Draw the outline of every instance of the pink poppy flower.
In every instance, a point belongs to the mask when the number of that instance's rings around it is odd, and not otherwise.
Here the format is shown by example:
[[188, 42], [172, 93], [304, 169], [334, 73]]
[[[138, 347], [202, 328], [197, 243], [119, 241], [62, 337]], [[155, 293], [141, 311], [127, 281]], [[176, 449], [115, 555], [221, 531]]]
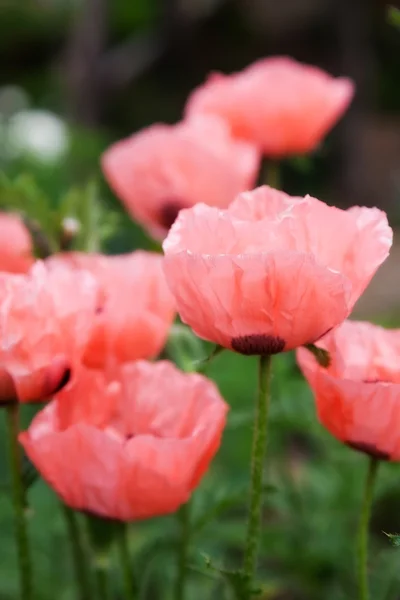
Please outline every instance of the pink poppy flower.
[[346, 321], [321, 339], [317, 344], [329, 351], [331, 359], [329, 368], [320, 367], [314, 357], [304, 349], [298, 349], [297, 354], [298, 363], [314, 393], [319, 418], [321, 422], [336, 438], [350, 446], [379, 459], [400, 461], [400, 366], [399, 362], [400, 346], [400, 330], [387, 330], [365, 322]]
[[23, 402], [44, 400], [64, 385], [69, 377], [70, 371], [80, 359], [84, 348], [87, 342], [99, 301], [99, 291], [94, 278], [88, 273], [73, 273], [59, 265], [57, 269], [50, 270], [41, 262], [36, 262], [27, 275], [0, 273], [0, 402], [19, 400]]
[[354, 207], [346, 211], [331, 207], [311, 197], [294, 198], [264, 185], [251, 192], [241, 194], [226, 211], [201, 205], [181, 212], [164, 243], [165, 258], [164, 269], [181, 318], [201, 337], [245, 354], [270, 354], [288, 350], [314, 341], [346, 318], [377, 269], [387, 256], [392, 242], [392, 231], [383, 212], [377, 209]]
[[96, 279], [103, 293], [103, 306], [96, 316], [94, 325], [82, 359], [87, 366], [101, 369], [107, 364], [114, 362], [126, 362], [139, 359], [156, 357], [160, 352], [166, 341], [170, 327], [175, 317], [175, 302], [168, 288], [162, 268], [163, 255], [142, 251], [137, 251], [126, 255], [108, 256], [98, 254], [70, 253], [62, 254], [49, 259], [49, 265], [56, 265], [62, 264], [73, 271], [78, 270], [88, 270]]
[[34, 262], [33, 254], [32, 241], [29, 233], [18, 216], [6, 213], [0, 213], [0, 271], [15, 273], [26, 273]]
[[[104, 385], [98, 385], [102, 375], [90, 372], [73, 382], [36, 416], [28, 430], [20, 435], [20, 440], [27, 454], [45, 479], [61, 497], [65, 503], [76, 509], [123, 521], [137, 520], [173, 512], [186, 502], [206, 471], [220, 444], [228, 407], [221, 397], [214, 383], [199, 374], [183, 374], [171, 363], [164, 361], [153, 363], [139, 362], [123, 365], [115, 379]], [[101, 418], [94, 408], [100, 406]]]
[[105, 176], [118, 197], [122, 200], [133, 218], [146, 227], [154, 237], [161, 239], [165, 236], [180, 210], [200, 202], [223, 207], [228, 205], [238, 193], [251, 188], [257, 175], [260, 157], [253, 145], [232, 139], [226, 124], [220, 119], [213, 117], [201, 117], [173, 125], [157, 124], [111, 146], [103, 155], [102, 165]]
[[288, 57], [273, 57], [257, 61], [242, 71], [231, 75], [212, 74], [205, 84], [196, 89], [189, 98], [186, 109], [186, 115], [210, 114], [223, 117], [229, 124], [234, 135], [256, 144], [267, 156], [276, 157], [312, 152], [346, 110], [354, 94], [354, 86], [351, 80], [344, 78], [334, 78], [317, 67], [304, 65]]

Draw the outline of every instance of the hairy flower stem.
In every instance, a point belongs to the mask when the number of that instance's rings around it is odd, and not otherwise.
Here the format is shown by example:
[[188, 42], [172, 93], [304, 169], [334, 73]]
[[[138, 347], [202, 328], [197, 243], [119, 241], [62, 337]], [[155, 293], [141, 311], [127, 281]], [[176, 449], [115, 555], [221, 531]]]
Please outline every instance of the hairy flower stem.
[[75, 573], [76, 584], [80, 600], [89, 600], [92, 598], [90, 582], [90, 573], [84, 546], [82, 539], [82, 534], [80, 530], [77, 515], [73, 510], [66, 505], [62, 504], [63, 511], [71, 547], [74, 571]]
[[11, 471], [15, 526], [15, 532], [18, 555], [20, 583], [20, 596], [21, 600], [31, 600], [33, 595], [32, 584], [32, 568], [28, 536], [25, 512], [25, 495], [22, 477], [22, 473], [21, 450], [18, 442], [19, 426], [19, 404], [17, 402], [9, 404], [6, 408], [7, 416], [10, 467]]
[[190, 532], [190, 507], [189, 503], [185, 503], [180, 509], [177, 514], [177, 517], [179, 521], [180, 531], [180, 538], [178, 542], [178, 570], [176, 583], [175, 600], [184, 600], [185, 596], [187, 566]]
[[128, 528], [127, 524], [123, 523], [121, 529], [120, 534], [117, 541], [121, 566], [123, 573], [125, 596], [124, 595], [125, 600], [133, 600], [136, 596], [136, 589], [129, 549], [128, 538]]
[[365, 481], [358, 533], [357, 549], [358, 569], [359, 600], [369, 600], [368, 577], [368, 536], [371, 511], [374, 487], [376, 480], [379, 465], [379, 461], [371, 457], [369, 461], [367, 476]]
[[263, 493], [263, 482], [264, 460], [266, 448], [268, 412], [270, 401], [271, 356], [260, 356], [259, 361], [259, 384], [255, 418], [254, 422], [251, 473], [250, 503], [247, 534], [244, 557], [244, 575], [247, 577], [250, 587], [254, 577], [257, 565], [257, 558], [261, 526], [262, 499]]

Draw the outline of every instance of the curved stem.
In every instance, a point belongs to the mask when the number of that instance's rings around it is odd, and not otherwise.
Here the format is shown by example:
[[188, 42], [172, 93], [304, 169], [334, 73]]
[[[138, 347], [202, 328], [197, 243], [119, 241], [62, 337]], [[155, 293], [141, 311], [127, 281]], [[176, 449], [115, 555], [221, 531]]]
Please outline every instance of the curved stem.
[[259, 384], [257, 404], [253, 432], [253, 446], [252, 451], [251, 474], [250, 504], [246, 544], [244, 558], [244, 574], [247, 576], [250, 586], [255, 573], [257, 564], [257, 557], [261, 527], [261, 518], [263, 487], [263, 482], [264, 460], [266, 447], [268, 412], [270, 400], [271, 356], [260, 356], [259, 363]]
[[71, 546], [72, 556], [75, 574], [76, 582], [79, 593], [80, 600], [90, 600], [91, 598], [90, 574], [85, 554], [85, 550], [83, 545], [81, 533], [76, 513], [66, 505], [62, 504], [63, 511], [67, 528]]
[[357, 554], [358, 562], [358, 574], [359, 600], [368, 600], [369, 598], [367, 561], [368, 557], [368, 535], [374, 487], [376, 481], [377, 473], [379, 465], [379, 461], [371, 457], [369, 463], [367, 475], [364, 487], [363, 498], [361, 510], [358, 534]]
[[120, 557], [121, 565], [123, 573], [125, 594], [125, 600], [134, 600], [135, 596], [135, 585], [132, 566], [129, 549], [128, 538], [128, 529], [127, 524], [123, 523], [120, 534], [118, 538], [118, 546]]
[[190, 531], [190, 503], [188, 502], [181, 507], [177, 514], [177, 517], [179, 521], [180, 529], [180, 537], [178, 547], [178, 571], [176, 585], [175, 600], [183, 600], [185, 596], [186, 580], [186, 571], [189, 545]]
[[12, 478], [12, 487], [15, 523], [15, 531], [18, 554], [20, 582], [20, 594], [21, 600], [31, 600], [33, 594], [32, 585], [32, 567], [25, 513], [25, 496], [21, 472], [21, 453], [18, 441], [19, 427], [19, 405], [15, 402], [6, 406], [7, 416], [10, 467]]

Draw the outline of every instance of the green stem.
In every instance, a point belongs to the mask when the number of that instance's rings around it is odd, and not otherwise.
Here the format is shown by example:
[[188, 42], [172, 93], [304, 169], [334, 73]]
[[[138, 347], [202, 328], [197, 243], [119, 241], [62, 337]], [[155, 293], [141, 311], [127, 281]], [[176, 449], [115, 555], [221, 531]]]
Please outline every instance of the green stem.
[[272, 160], [267, 160], [265, 164], [265, 168], [264, 183], [269, 186], [276, 189], [280, 189], [281, 184], [280, 171], [279, 162]]
[[130, 556], [128, 538], [128, 526], [124, 523], [122, 526], [120, 534], [118, 538], [118, 547], [120, 556], [120, 560], [123, 573], [125, 596], [125, 600], [134, 600], [135, 596], [135, 585], [132, 565]]
[[263, 481], [264, 461], [266, 448], [267, 432], [268, 411], [270, 400], [271, 356], [260, 356], [259, 363], [259, 382], [258, 397], [253, 432], [253, 446], [252, 451], [251, 474], [250, 504], [249, 513], [247, 535], [244, 558], [244, 573], [247, 577], [250, 585], [254, 577], [257, 565], [257, 558], [260, 534], [261, 532], [261, 519], [263, 488]]
[[358, 574], [359, 596], [359, 600], [369, 600], [368, 579], [368, 536], [374, 487], [376, 480], [379, 465], [379, 461], [371, 457], [369, 460], [368, 470], [364, 488], [358, 534], [357, 554], [358, 562]]
[[76, 513], [66, 505], [62, 504], [63, 511], [71, 546], [73, 563], [77, 588], [79, 592], [80, 600], [90, 600], [91, 596], [90, 575], [85, 553], [82, 537]]
[[95, 573], [97, 588], [97, 596], [98, 600], [109, 600], [109, 590], [108, 567], [108, 563], [106, 558], [98, 555], [95, 559]]
[[32, 585], [32, 568], [27, 528], [25, 513], [25, 495], [21, 473], [21, 453], [18, 441], [19, 427], [19, 404], [16, 402], [6, 406], [7, 416], [10, 466], [12, 478], [12, 488], [14, 511], [15, 527], [15, 531], [18, 555], [20, 582], [20, 596], [21, 600], [31, 600], [33, 594]]
[[177, 514], [177, 517], [179, 521], [180, 531], [180, 537], [178, 547], [178, 571], [176, 585], [175, 600], [183, 600], [185, 596], [186, 581], [187, 563], [189, 546], [190, 530], [190, 503], [188, 502], [181, 507]]

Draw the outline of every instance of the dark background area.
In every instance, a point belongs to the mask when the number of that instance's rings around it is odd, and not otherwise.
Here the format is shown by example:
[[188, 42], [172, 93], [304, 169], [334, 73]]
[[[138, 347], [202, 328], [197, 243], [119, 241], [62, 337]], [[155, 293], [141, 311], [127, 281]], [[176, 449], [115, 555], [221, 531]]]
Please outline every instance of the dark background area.
[[239, 70], [258, 58], [272, 54], [288, 54], [302, 61], [318, 65], [335, 75], [347, 75], [356, 82], [357, 93], [350, 110], [309, 165], [294, 161], [285, 165], [285, 186], [289, 191], [317, 193], [342, 205], [362, 204], [383, 206], [398, 220], [400, 133], [399, 32], [387, 22], [387, 4], [381, 0], [184, 0], [3, 0], [0, 9], [0, 114], [4, 120], [19, 108], [5, 92], [11, 84], [23, 90], [29, 108], [49, 110], [66, 120], [71, 130], [70, 151], [52, 171], [52, 177], [63, 174], [65, 180], [91, 174], [98, 166], [98, 152], [109, 142], [157, 121], [173, 122], [180, 119], [187, 94], [213, 70], [231, 71]]

